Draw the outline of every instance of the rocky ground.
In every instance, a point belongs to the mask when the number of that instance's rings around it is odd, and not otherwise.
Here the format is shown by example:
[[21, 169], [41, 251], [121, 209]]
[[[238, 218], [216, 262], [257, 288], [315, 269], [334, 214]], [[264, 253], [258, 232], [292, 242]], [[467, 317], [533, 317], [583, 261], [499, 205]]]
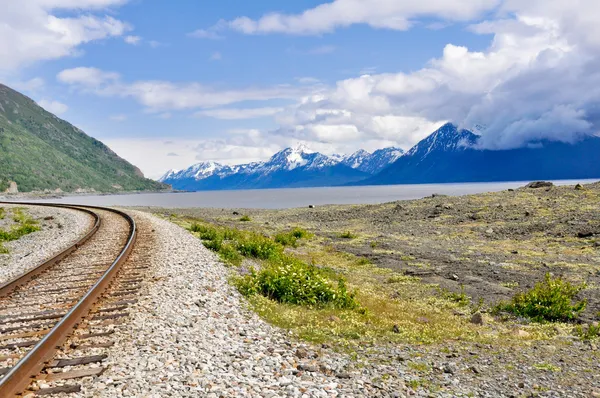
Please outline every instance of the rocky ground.
[[[548, 272], [577, 281], [585, 281], [591, 286], [581, 294], [589, 302], [582, 320], [593, 320], [600, 311], [600, 183], [587, 185], [577, 190], [572, 186], [532, 189], [526, 188], [501, 192], [457, 197], [439, 196], [417, 200], [396, 202], [378, 205], [338, 206], [281, 210], [233, 209], [187, 209], [153, 210], [163, 214], [176, 213], [236, 227], [252, 227], [271, 232], [294, 226], [303, 226], [323, 239], [323, 243], [368, 259], [379, 266], [393, 269], [404, 274], [418, 276], [426, 283], [434, 283], [458, 293], [463, 285], [467, 294], [475, 300], [483, 299], [489, 304], [510, 298], [515, 291], [529, 289]], [[252, 222], [240, 224], [235, 213], [249, 215]], [[346, 239], [339, 236], [344, 232], [352, 232], [354, 239]]]
[[[333, 206], [275, 211], [215, 209], [149, 209], [164, 215], [175, 214], [197, 217], [219, 224], [261, 230], [270, 233], [298, 225], [308, 228], [322, 244], [367, 258], [377, 265], [408, 275], [418, 275], [426, 284], [435, 284], [452, 291], [463, 289], [475, 301], [482, 299], [483, 308], [531, 287], [548, 272], [588, 285], [579, 298], [588, 300], [588, 307], [578, 321], [584, 323], [598, 321], [599, 313], [600, 254], [597, 240], [600, 236], [600, 184], [581, 187], [524, 188], [515, 191], [460, 197], [433, 197], [420, 200], [365, 206]], [[181, 264], [171, 261], [177, 271], [170, 279], [176, 279], [181, 275], [191, 290], [181, 294], [191, 303], [199, 293], [203, 299], [217, 298], [201, 313], [199, 330], [215, 330], [216, 339], [209, 344], [247, 349], [250, 362], [242, 362], [241, 368], [251, 373], [257, 368], [265, 373], [240, 382], [237, 365], [231, 369], [226, 363], [238, 362], [227, 348], [224, 352], [225, 363], [209, 369], [211, 376], [227, 374], [212, 382], [221, 395], [242, 394], [225, 381], [234, 374], [234, 385], [250, 385], [257, 377], [272, 387], [272, 396], [316, 396], [326, 383], [335, 383], [336, 387], [322, 392], [335, 396], [493, 396], [600, 397], [600, 353], [597, 341], [583, 341], [569, 333], [573, 325], [556, 325], [555, 331], [542, 337], [532, 335], [525, 318], [510, 324], [515, 338], [503, 340], [493, 326], [485, 332], [486, 338], [469, 340], [449, 339], [428, 345], [359, 343], [351, 353], [306, 344], [309, 371], [295, 353], [300, 343], [295, 337], [273, 329], [250, 313], [237, 309], [244, 303], [226, 283], [228, 272], [197, 243], [184, 237], [184, 230], [176, 236], [192, 254]], [[213, 270], [211, 284], [194, 281], [206, 266]], [[322, 387], [301, 391], [302, 381], [308, 378]], [[233, 344], [228, 338], [238, 339], [239, 330], [250, 346]], [[292, 383], [289, 391], [268, 374], [286, 376], [283, 384]], [[207, 387], [205, 376], [199, 372], [198, 392]], [[238, 221], [244, 213], [252, 220], [243, 224]], [[211, 318], [222, 319], [223, 327], [218, 328]], [[186, 347], [202, 344], [199, 340], [187, 341]], [[351, 232], [353, 239], [342, 238], [342, 232]], [[190, 267], [200, 267], [189, 275], [184, 270]], [[254, 391], [259, 396], [268, 392], [260, 389]], [[192, 265], [193, 257], [201, 260], [196, 266]], [[233, 319], [236, 326], [230, 325], [226, 319]], [[217, 302], [227, 303], [221, 310]], [[485, 314], [485, 323], [492, 316]], [[165, 224], [160, 231], [169, 230]]]
[[45, 260], [57, 254], [73, 243], [87, 232], [91, 226], [92, 220], [90, 216], [73, 210], [27, 206], [0, 205], [5, 211], [5, 216], [0, 222], [0, 229], [10, 229], [15, 223], [12, 217], [12, 210], [16, 207], [22, 208], [37, 222], [41, 229], [12, 242], [2, 242], [3, 246], [8, 249], [8, 254], [0, 254], [0, 284], [24, 272]]

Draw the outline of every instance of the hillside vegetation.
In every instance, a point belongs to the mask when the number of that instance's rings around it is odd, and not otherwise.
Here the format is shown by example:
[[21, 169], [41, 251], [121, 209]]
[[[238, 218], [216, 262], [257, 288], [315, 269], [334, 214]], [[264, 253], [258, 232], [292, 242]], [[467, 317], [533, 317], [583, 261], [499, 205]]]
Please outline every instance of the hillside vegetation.
[[124, 190], [155, 190], [165, 188], [165, 185], [145, 178], [139, 169], [119, 157], [103, 143], [87, 135], [82, 131], [65, 121], [46, 111], [29, 98], [0, 83], [0, 192], [7, 190], [10, 180], [17, 183], [19, 191], [50, 190], [60, 189], [69, 192], [79, 189], [93, 189], [104, 192]]

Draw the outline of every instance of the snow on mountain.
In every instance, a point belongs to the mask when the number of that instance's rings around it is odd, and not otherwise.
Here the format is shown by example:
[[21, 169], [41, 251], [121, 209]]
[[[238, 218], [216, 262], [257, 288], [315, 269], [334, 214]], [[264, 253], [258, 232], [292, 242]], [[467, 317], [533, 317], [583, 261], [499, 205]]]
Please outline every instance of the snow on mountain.
[[342, 163], [353, 168], [369, 174], [375, 174], [394, 162], [404, 153], [402, 149], [393, 147], [376, 150], [372, 154], [362, 149], [342, 159]]
[[358, 169], [370, 158], [371, 154], [363, 149], [361, 149], [356, 152], [346, 157], [342, 161], [342, 163], [354, 169]]
[[387, 148], [376, 151], [372, 154], [364, 150], [360, 150], [349, 156], [336, 155], [328, 156], [311, 150], [303, 145], [299, 145], [279, 151], [266, 161], [229, 166], [210, 161], [202, 162], [180, 171], [172, 170], [166, 173], [159, 181], [170, 184], [177, 189], [191, 189], [200, 185], [208, 186], [212, 189], [225, 189], [225, 181], [231, 186], [243, 187], [252, 186], [261, 186], [266, 181], [275, 179], [278, 183], [272, 182], [268, 183], [284, 186], [288, 183], [301, 183], [305, 179], [307, 184], [318, 184], [318, 181], [327, 181], [327, 185], [331, 185], [335, 178], [355, 180], [366, 177], [381, 170], [397, 159], [402, 154], [402, 150], [397, 148]]
[[418, 157], [423, 158], [427, 157], [430, 153], [434, 153], [438, 151], [448, 152], [461, 151], [465, 149], [474, 147], [478, 141], [478, 136], [467, 130], [458, 130], [456, 126], [450, 123], [447, 123], [409, 150], [404, 156], [407, 157]]
[[189, 179], [200, 180], [215, 175], [224, 175], [232, 172], [231, 167], [211, 161], [206, 161], [195, 164], [186, 169], [178, 171], [176, 170], [171, 170], [158, 180], [161, 182], [176, 180]]

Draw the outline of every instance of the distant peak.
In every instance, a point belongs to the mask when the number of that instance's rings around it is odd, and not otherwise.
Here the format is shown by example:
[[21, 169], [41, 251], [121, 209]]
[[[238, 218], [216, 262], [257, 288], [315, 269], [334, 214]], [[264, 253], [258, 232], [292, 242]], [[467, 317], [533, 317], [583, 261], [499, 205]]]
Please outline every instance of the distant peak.
[[302, 143], [298, 143], [298, 144], [290, 148], [293, 152], [303, 153], [310, 154], [315, 152], [309, 148], [306, 144]]

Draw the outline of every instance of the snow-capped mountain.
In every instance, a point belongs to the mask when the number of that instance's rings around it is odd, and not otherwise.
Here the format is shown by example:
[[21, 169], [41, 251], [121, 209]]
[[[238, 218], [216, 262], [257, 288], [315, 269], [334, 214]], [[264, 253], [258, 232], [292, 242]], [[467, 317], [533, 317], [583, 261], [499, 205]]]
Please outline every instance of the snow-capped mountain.
[[[597, 160], [600, 152], [600, 137], [586, 136], [574, 144], [546, 141], [532, 142], [522, 148], [503, 150], [485, 150], [478, 146], [480, 136], [468, 130], [460, 130], [452, 124], [446, 124], [413, 147], [396, 161], [378, 174], [359, 183], [360, 185], [463, 182], [506, 181], [521, 181], [596, 178], [600, 177], [600, 164]], [[477, 130], [480, 134], [485, 132], [485, 127], [478, 126]]]
[[229, 173], [233, 172], [232, 167], [224, 165], [211, 161], [198, 163], [184, 170], [170, 170], [158, 180], [162, 181], [180, 179], [193, 179], [198, 180], [209, 177], [216, 174], [217, 175], [221, 174], [225, 175]]
[[174, 189], [185, 190], [255, 189], [263, 188], [306, 187], [337, 185], [359, 181], [370, 175], [342, 164], [339, 160], [313, 151], [302, 145], [291, 148], [287, 148], [275, 154], [268, 161], [232, 166], [228, 166], [213, 162], [204, 162], [196, 164], [185, 170], [179, 171], [169, 171], [159, 181], [172, 185]]
[[360, 150], [349, 156], [345, 157], [342, 161], [343, 164], [366, 173], [374, 175], [381, 171], [402, 156], [404, 152], [401, 148], [390, 147], [377, 150], [372, 153], [370, 153], [364, 150]]

